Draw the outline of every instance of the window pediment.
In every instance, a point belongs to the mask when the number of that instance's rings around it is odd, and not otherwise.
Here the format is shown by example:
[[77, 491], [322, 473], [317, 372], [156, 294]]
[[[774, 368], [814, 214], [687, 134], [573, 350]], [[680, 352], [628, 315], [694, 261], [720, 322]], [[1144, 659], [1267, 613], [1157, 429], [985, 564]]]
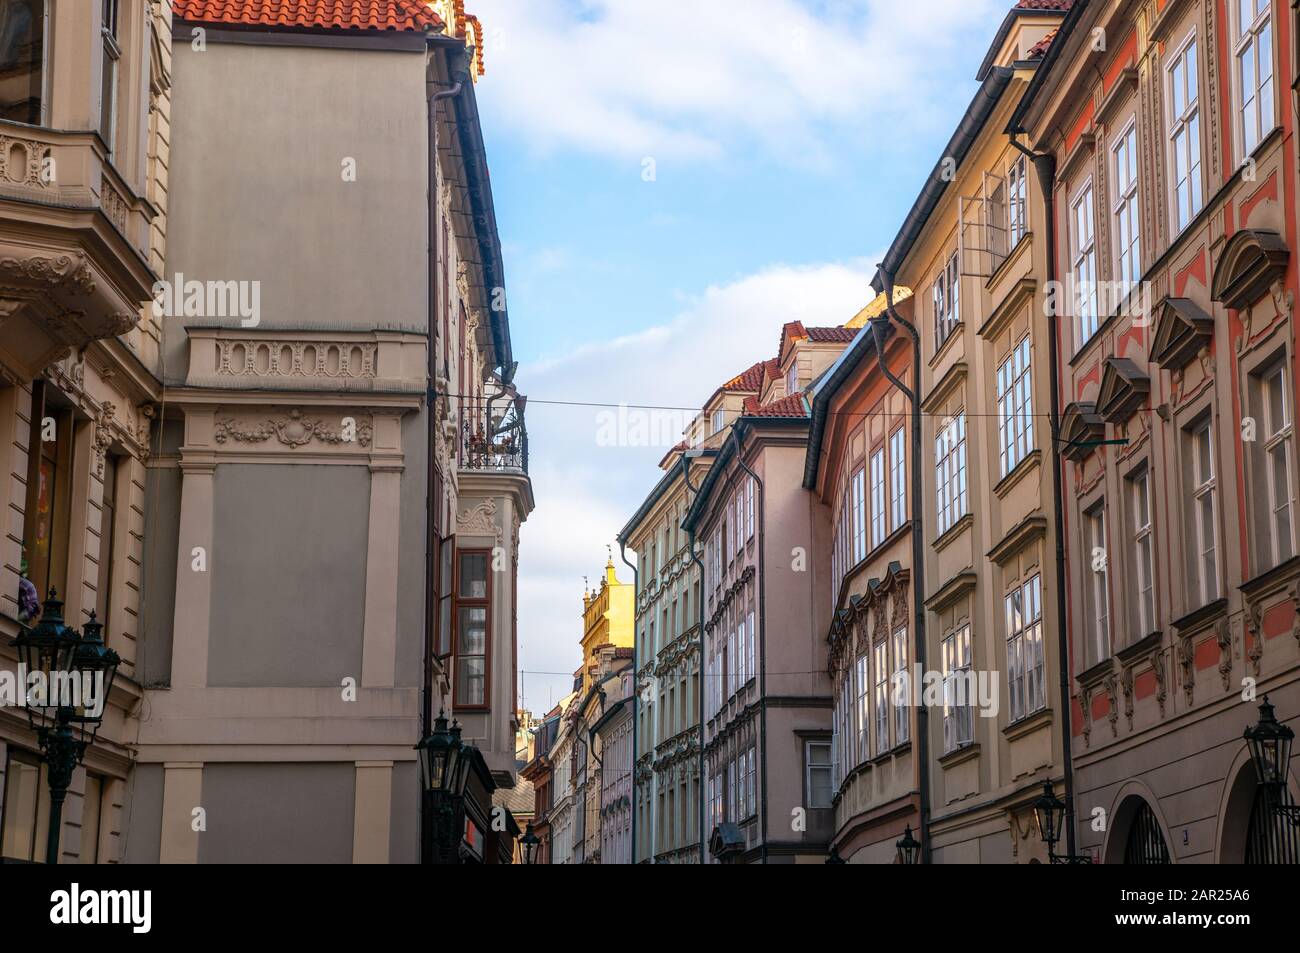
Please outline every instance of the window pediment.
[[1069, 459], [1076, 461], [1083, 459], [1094, 449], [1093, 444], [1105, 438], [1105, 423], [1103, 419], [1097, 412], [1095, 404], [1091, 402], [1073, 402], [1064, 409], [1061, 421], [1061, 438], [1063, 442], [1061, 453]]
[[1095, 411], [1106, 421], [1112, 423], [1123, 423], [1146, 401], [1150, 391], [1150, 378], [1137, 364], [1128, 358], [1108, 357], [1105, 362]]
[[1166, 297], [1157, 307], [1156, 327], [1152, 347], [1152, 359], [1164, 369], [1171, 371], [1180, 369], [1188, 364], [1213, 337], [1213, 318], [1189, 298]]
[[1235, 310], [1246, 308], [1257, 302], [1284, 273], [1289, 259], [1289, 250], [1281, 234], [1268, 230], [1241, 229], [1228, 240], [1221, 255], [1212, 280], [1212, 298]]

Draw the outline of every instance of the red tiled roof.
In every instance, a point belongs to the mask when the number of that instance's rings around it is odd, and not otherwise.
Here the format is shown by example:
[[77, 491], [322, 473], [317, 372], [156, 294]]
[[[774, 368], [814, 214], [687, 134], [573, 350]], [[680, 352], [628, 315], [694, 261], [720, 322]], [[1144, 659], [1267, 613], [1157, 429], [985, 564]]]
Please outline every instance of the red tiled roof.
[[1019, 0], [1013, 9], [1026, 10], [1037, 10], [1067, 12], [1072, 5], [1073, 0]]
[[756, 363], [721, 386], [723, 390], [758, 391], [763, 382], [765, 363], [760, 361]]
[[807, 328], [808, 339], [817, 342], [851, 343], [857, 335], [857, 329], [835, 326], [837, 327], [817, 327]]
[[318, 28], [372, 30], [421, 33], [444, 25], [440, 17], [422, 0], [171, 0], [175, 17], [188, 21], [293, 28]]
[[1045, 54], [1057, 35], [1058, 31], [1054, 29], [1046, 35], [1029, 50], [1027, 55], [1029, 59], [1038, 59], [1045, 55]]
[[766, 377], [770, 380], [776, 380], [780, 378], [780, 368], [778, 359], [774, 358], [764, 362], [764, 370]]
[[765, 405], [758, 405], [758, 400], [749, 397], [745, 402], [744, 415], [752, 417], [808, 417], [807, 409], [801, 392], [776, 399]]

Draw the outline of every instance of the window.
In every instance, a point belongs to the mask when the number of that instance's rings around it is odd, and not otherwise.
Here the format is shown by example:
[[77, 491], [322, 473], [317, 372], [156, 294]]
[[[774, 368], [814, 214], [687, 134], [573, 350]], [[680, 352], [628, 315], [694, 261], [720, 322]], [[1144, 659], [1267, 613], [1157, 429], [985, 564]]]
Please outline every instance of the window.
[[1168, 79], [1171, 122], [1169, 136], [1173, 161], [1172, 169], [1175, 232], [1181, 232], [1201, 209], [1202, 199], [1197, 60], [1197, 45], [1193, 35], [1175, 55], [1168, 69]]
[[729, 627], [727, 635], [727, 643], [725, 665], [727, 674], [728, 696], [734, 694], [737, 686], [738, 669], [737, 664], [737, 633], [735, 627]]
[[726, 772], [727, 778], [727, 802], [726, 807], [728, 819], [734, 821], [738, 819], [737, 789], [738, 775], [736, 763], [733, 759], [728, 764]]
[[1011, 721], [1015, 722], [1045, 707], [1044, 660], [1042, 632], [1040, 577], [1035, 575], [1005, 597], [1007, 644], [1007, 663]]
[[1239, 100], [1239, 125], [1243, 158], [1250, 154], [1275, 124], [1270, 6], [1269, 0], [1236, 0], [1236, 34], [1234, 47], [1235, 75]]
[[42, 862], [46, 860], [45, 844], [48, 831], [50, 806], [47, 770], [39, 756], [9, 746], [6, 766], [2, 823], [0, 827], [0, 855], [9, 859]]
[[463, 550], [458, 553], [457, 626], [455, 681], [455, 705], [470, 707], [485, 707], [488, 703], [487, 694], [489, 642], [489, 601], [490, 597], [489, 570], [490, 550]]
[[871, 548], [873, 549], [882, 544], [886, 536], [885, 469], [885, 451], [883, 447], [872, 454], [870, 462], [871, 474]]
[[99, 541], [97, 564], [96, 599], [95, 608], [99, 621], [110, 626], [113, 565], [113, 551], [116, 540], [118, 477], [124, 463], [123, 457], [106, 454], [104, 465], [103, 488], [101, 507]]
[[806, 777], [805, 783], [809, 809], [830, 808], [832, 803], [831, 766], [831, 752], [829, 743], [822, 741], [806, 741], [805, 746]]
[[45, 29], [45, 0], [6, 0], [0, 11], [0, 118], [32, 125], [41, 125], [43, 120]]
[[786, 382], [786, 395], [794, 395], [799, 389], [798, 359], [795, 356], [787, 373]]
[[713, 433], [716, 434], [720, 432], [724, 429], [725, 421], [725, 409], [719, 408], [713, 412]]
[[932, 292], [932, 299], [935, 321], [936, 348], [944, 343], [960, 322], [958, 256], [954, 253], [936, 279]]
[[752, 603], [745, 620], [745, 670], [749, 679], [756, 676], [756, 664], [755, 615]]
[[741, 818], [747, 818], [757, 813], [756, 784], [756, 751], [755, 747], [750, 747], [747, 752], [742, 755], [741, 762], [743, 773]]
[[1284, 363], [1278, 362], [1262, 375], [1262, 401], [1264, 432], [1265, 475], [1270, 516], [1268, 525], [1270, 553], [1274, 566], [1293, 556], [1292, 504], [1294, 493], [1290, 462], [1291, 427], [1287, 394], [1287, 377]]
[[745, 487], [745, 537], [747, 541], [753, 538], [754, 532], [754, 520], [755, 480], [751, 477], [747, 479]]
[[1090, 179], [1073, 201], [1071, 208], [1073, 247], [1072, 265], [1075, 284], [1075, 302], [1077, 306], [1078, 338], [1077, 347], [1082, 347], [1096, 332], [1099, 326], [1097, 275], [1094, 223], [1093, 189]]
[[909, 727], [910, 691], [908, 664], [907, 628], [903, 627], [895, 630], [892, 637], [894, 670], [892, 687], [893, 695], [895, 745], [901, 745], [909, 739], [910, 734]]
[[1155, 611], [1153, 569], [1153, 545], [1150, 506], [1150, 491], [1149, 470], [1144, 467], [1128, 479], [1131, 514], [1132, 549], [1135, 595], [1135, 622], [1139, 639], [1150, 633], [1155, 629]]
[[101, 33], [103, 46], [103, 55], [101, 81], [100, 133], [111, 155], [114, 151], [117, 103], [118, 67], [121, 54], [118, 37], [118, 0], [103, 0], [103, 16]]
[[1026, 335], [998, 368], [996, 380], [1001, 470], [1003, 476], [1011, 472], [1029, 453], [1033, 445], [1030, 361], [1030, 340]]
[[867, 551], [866, 544], [865, 475], [863, 469], [858, 469], [852, 475], [852, 550], [850, 562], [850, 568], [864, 559]]
[[936, 440], [936, 473], [938, 528], [941, 535], [954, 525], [967, 511], [967, 493], [965, 415], [963, 411], [952, 417], [941, 427]]
[[1026, 158], [1021, 155], [1011, 166], [1007, 174], [1007, 203], [1009, 250], [1014, 248], [1027, 232], [1027, 189], [1025, 180], [1027, 167]]
[[98, 852], [104, 781], [100, 776], [87, 773], [85, 779], [80, 837], [79, 861], [83, 864], [94, 864], [98, 862]]
[[36, 588], [39, 598], [43, 600], [51, 588], [65, 591], [71, 513], [71, 481], [73, 469], [74, 422], [71, 410], [57, 403], [56, 394], [48, 384], [38, 380], [33, 386], [32, 406], [31, 447], [39, 447], [39, 453], [29, 453], [23, 544], [28, 566], [28, 578]]
[[1114, 169], [1115, 197], [1114, 208], [1116, 250], [1118, 255], [1116, 275], [1125, 295], [1140, 281], [1142, 273], [1140, 246], [1140, 213], [1137, 189], [1137, 167], [1136, 126], [1134, 121], [1121, 135], [1112, 150]]
[[892, 517], [891, 527], [896, 530], [907, 521], [906, 502], [906, 463], [904, 431], [901, 427], [894, 431], [890, 438], [890, 505]]
[[1194, 544], [1195, 570], [1192, 577], [1197, 587], [1201, 606], [1218, 599], [1216, 506], [1215, 501], [1216, 486], [1211, 422], [1208, 418], [1189, 430], [1187, 437], [1191, 458], [1190, 463], [1192, 479], [1192, 513], [1193, 531], [1189, 538]]
[[944, 687], [943, 702], [943, 732], [945, 753], [973, 741], [972, 707], [972, 696], [971, 627], [967, 624], [945, 637], [942, 644], [942, 652]]
[[889, 741], [889, 717], [890, 705], [889, 684], [888, 643], [882, 639], [873, 645], [875, 724], [875, 749], [878, 755], [891, 749]]
[[857, 762], [862, 763], [870, 758], [869, 738], [870, 734], [870, 695], [869, 658], [866, 652], [857, 658], [855, 672], [857, 697], [856, 702], [856, 732]]
[[1105, 516], [1104, 504], [1099, 503], [1083, 514], [1088, 550], [1084, 570], [1091, 580], [1086, 588], [1090, 604], [1092, 651], [1091, 662], [1099, 662], [1109, 656], [1108, 611], [1109, 604], [1107, 579], [1108, 565], [1108, 552], [1106, 547]]

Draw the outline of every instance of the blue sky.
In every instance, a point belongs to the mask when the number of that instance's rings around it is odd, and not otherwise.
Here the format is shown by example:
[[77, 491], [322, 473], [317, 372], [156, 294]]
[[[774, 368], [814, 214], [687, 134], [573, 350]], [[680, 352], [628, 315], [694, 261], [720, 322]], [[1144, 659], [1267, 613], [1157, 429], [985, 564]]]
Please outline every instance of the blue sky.
[[470, 6], [484, 24], [486, 73], [477, 86], [504, 252], [513, 340], [521, 389], [529, 395], [528, 421], [536, 510], [521, 533], [520, 638], [523, 703], [539, 714], [565, 693], [578, 662], [583, 575], [598, 580], [612, 539], [661, 474], [655, 466], [666, 446], [603, 446], [598, 437], [601, 408], [548, 405], [547, 400], [699, 405], [718, 384], [758, 359], [773, 356], [784, 321], [840, 325], [870, 300], [869, 277], [976, 89], [975, 72], [1012, 0], [807, 0], [479, 0]]

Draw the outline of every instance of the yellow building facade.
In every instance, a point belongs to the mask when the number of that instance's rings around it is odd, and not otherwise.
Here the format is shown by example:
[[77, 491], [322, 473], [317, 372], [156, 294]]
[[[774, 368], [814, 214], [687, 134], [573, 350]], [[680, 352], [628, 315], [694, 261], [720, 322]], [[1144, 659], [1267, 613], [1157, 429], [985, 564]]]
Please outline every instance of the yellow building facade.
[[582, 691], [584, 695], [591, 689], [594, 675], [598, 671], [600, 648], [608, 646], [632, 648], [634, 636], [634, 584], [619, 582], [611, 556], [607, 562], [604, 575], [596, 589], [584, 592], [584, 625], [582, 641], [583, 658]]

